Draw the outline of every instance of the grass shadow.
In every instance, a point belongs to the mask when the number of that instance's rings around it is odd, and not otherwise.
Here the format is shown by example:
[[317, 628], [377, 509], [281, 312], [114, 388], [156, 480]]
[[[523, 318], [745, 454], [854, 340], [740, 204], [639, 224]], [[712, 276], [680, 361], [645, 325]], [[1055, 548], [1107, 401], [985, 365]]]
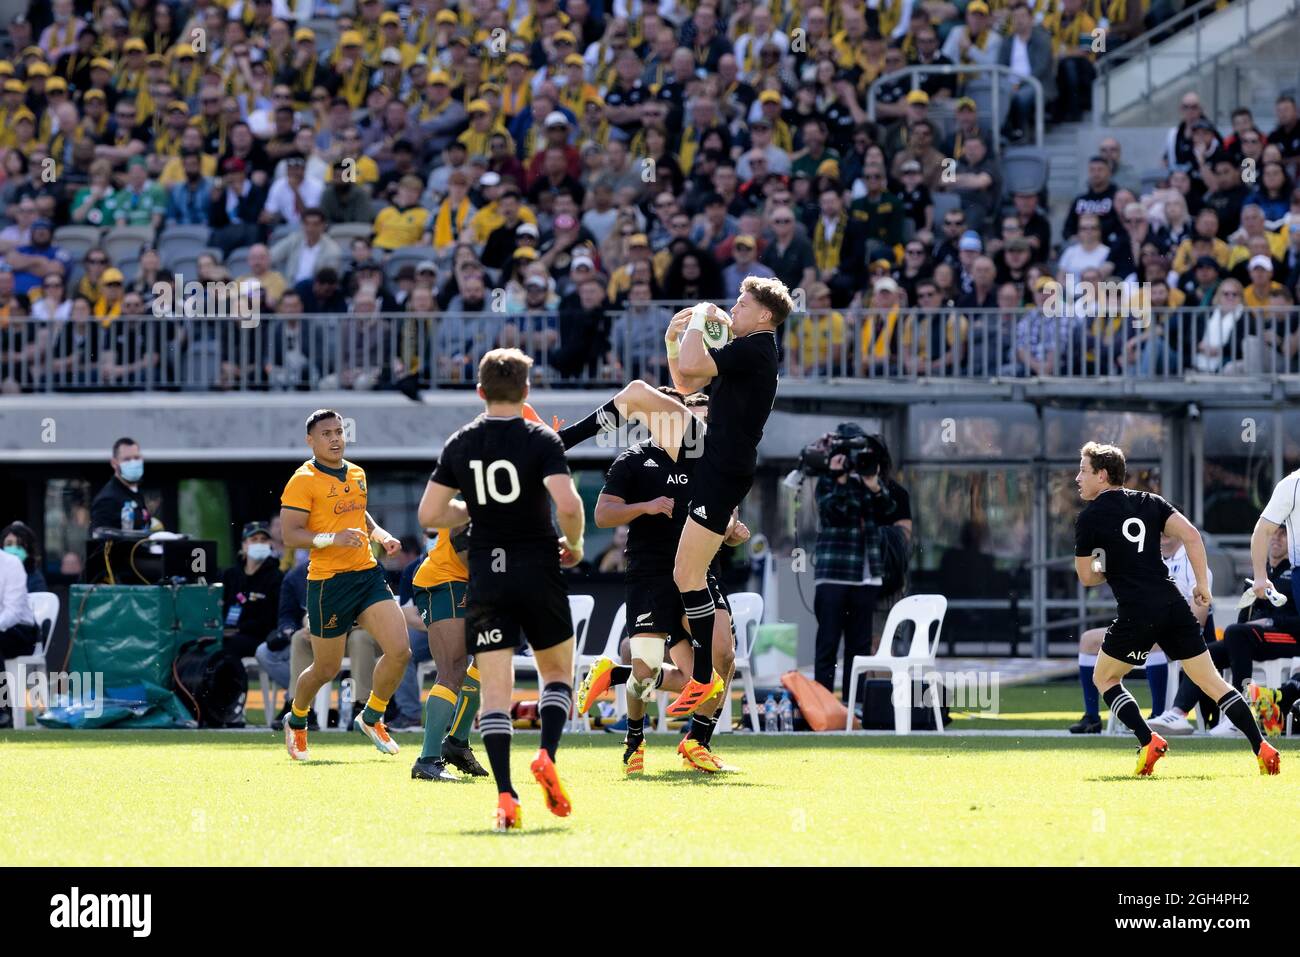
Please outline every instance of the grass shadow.
[[1122, 775], [1118, 774], [1087, 777], [1083, 778], [1084, 781], [1094, 783], [1131, 783], [1149, 780], [1190, 781], [1217, 781], [1222, 779], [1223, 775], [1166, 773], [1151, 775], [1144, 778], [1132, 774]]
[[543, 836], [558, 833], [571, 833], [571, 829], [553, 824], [536, 827], [531, 827], [526, 824], [522, 829], [511, 832], [499, 832], [488, 828], [466, 829], [454, 832], [463, 837], [475, 837], [501, 839], [521, 839], [533, 836]]

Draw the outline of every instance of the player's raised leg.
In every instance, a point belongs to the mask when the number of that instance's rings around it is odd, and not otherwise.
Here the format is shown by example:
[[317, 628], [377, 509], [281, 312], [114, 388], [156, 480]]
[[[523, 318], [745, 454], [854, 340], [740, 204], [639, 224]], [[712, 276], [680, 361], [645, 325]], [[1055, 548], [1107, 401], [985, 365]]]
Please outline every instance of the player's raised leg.
[[397, 754], [400, 748], [388, 733], [383, 721], [384, 714], [392, 695], [397, 689], [411, 656], [406, 623], [399, 607], [390, 594], [388, 598], [369, 605], [358, 615], [358, 623], [374, 637], [382, 652], [374, 667], [372, 689], [364, 711], [354, 720], [354, 726], [372, 740], [377, 749], [386, 754]]
[[307, 718], [316, 693], [338, 675], [342, 663], [345, 641], [343, 637], [324, 638], [312, 635], [310, 639], [314, 658], [298, 677], [291, 710], [284, 723], [287, 750], [294, 760], [307, 760]]
[[1209, 697], [1216, 702], [1222, 715], [1228, 718], [1247, 738], [1256, 756], [1262, 774], [1274, 775], [1280, 773], [1280, 753], [1263, 738], [1252, 709], [1239, 692], [1223, 679], [1207, 652], [1181, 662], [1184, 672]]
[[[670, 715], [681, 716], [693, 713], [706, 699], [719, 692], [722, 680], [713, 667], [713, 640], [715, 613], [714, 599], [708, 587], [708, 568], [724, 539], [724, 533], [717, 532], [700, 523], [700, 517], [693, 514], [684, 526], [678, 546], [674, 569], [674, 580], [681, 594], [691, 636], [694, 654], [691, 679], [684, 690], [667, 708]], [[731, 518], [728, 513], [722, 524]]]
[[1135, 699], [1123, 686], [1122, 679], [1131, 669], [1133, 665], [1112, 657], [1103, 648], [1098, 654], [1093, 678], [1098, 691], [1112, 713], [1133, 732], [1139, 743], [1138, 759], [1136, 773], [1140, 776], [1150, 775], [1157, 761], [1167, 753], [1168, 745], [1165, 739], [1150, 730]]

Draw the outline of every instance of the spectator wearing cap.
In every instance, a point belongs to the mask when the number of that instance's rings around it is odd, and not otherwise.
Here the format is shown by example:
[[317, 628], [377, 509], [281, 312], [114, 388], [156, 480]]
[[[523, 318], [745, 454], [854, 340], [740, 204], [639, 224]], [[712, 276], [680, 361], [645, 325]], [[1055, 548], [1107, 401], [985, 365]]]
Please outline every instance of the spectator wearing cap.
[[1014, 76], [1005, 81], [1010, 103], [1007, 119], [1004, 129], [1013, 142], [1019, 142], [1027, 136], [1033, 116], [1035, 95], [1030, 79], [1037, 79], [1041, 85], [1045, 108], [1056, 99], [1055, 71], [1051, 36], [1046, 29], [1035, 23], [1033, 12], [1024, 0], [1011, 4], [1010, 17], [1010, 33], [1000, 45], [998, 62], [1012, 70]]
[[741, 281], [750, 276], [761, 278], [777, 278], [770, 267], [759, 261], [757, 237], [748, 233], [741, 233], [735, 237], [730, 246], [732, 261], [723, 271], [723, 279], [724, 295], [729, 296], [734, 290], [738, 293]]
[[[538, 227], [537, 215], [523, 203], [518, 187], [514, 183], [502, 184], [499, 174], [488, 172], [483, 174], [480, 183], [480, 192], [487, 201], [481, 206], [471, 221], [471, 230], [476, 243], [487, 243], [495, 231], [506, 225], [512, 233], [521, 221]], [[499, 260], [503, 262], [509, 257], [502, 255]], [[497, 243], [504, 242], [504, 238]]]
[[123, 299], [125, 291], [125, 285], [123, 273], [118, 269], [111, 267], [104, 270], [101, 281], [99, 298], [94, 302], [92, 313], [94, 317], [103, 321], [110, 321], [122, 315]]
[[1245, 306], [1252, 309], [1259, 309], [1269, 305], [1272, 294], [1284, 288], [1281, 283], [1274, 281], [1274, 265], [1271, 257], [1267, 255], [1255, 255], [1248, 260], [1247, 266], [1250, 282], [1243, 290], [1243, 301]]
[[[337, 242], [326, 233], [326, 222], [323, 212], [318, 209], [308, 209], [302, 215], [301, 228], [280, 239], [271, 249], [272, 268], [284, 276], [289, 283], [294, 286], [309, 285], [322, 269], [330, 269], [336, 273], [342, 266], [342, 251]], [[304, 295], [304, 305], [308, 305], [308, 297]]]
[[999, 168], [991, 156], [984, 140], [980, 137], [975, 136], [963, 141], [961, 155], [956, 164], [955, 178], [951, 188], [961, 196], [962, 205], [972, 228], [982, 231], [998, 212], [1001, 202], [1002, 184]]
[[968, 97], [962, 97], [956, 101], [955, 116], [956, 123], [952, 137], [947, 138], [943, 146], [944, 154], [958, 160], [962, 157], [965, 143], [974, 138], [987, 138], [984, 130], [980, 127], [977, 106], [974, 100]]
[[41, 285], [45, 275], [61, 275], [67, 277], [73, 264], [73, 259], [67, 251], [53, 243], [53, 226], [49, 219], [39, 218], [31, 223], [30, 242], [6, 253], [5, 262], [13, 271], [14, 290], [17, 295], [24, 296]]
[[1115, 207], [1115, 199], [1118, 189], [1111, 180], [1112, 168], [1106, 157], [1094, 154], [1089, 160], [1087, 167], [1087, 189], [1073, 200], [1063, 228], [1063, 238], [1067, 243], [1076, 235], [1079, 218], [1087, 213], [1099, 217], [1103, 237], [1116, 234], [1120, 228], [1119, 212]]
[[[560, 178], [568, 178], [577, 181], [582, 173], [581, 158], [577, 149], [569, 142], [574, 126], [570, 117], [562, 110], [553, 110], [543, 118], [543, 141], [531, 156], [526, 166], [527, 185], [531, 193], [535, 185], [547, 177], [554, 185]], [[553, 160], [547, 160], [553, 149], [560, 151], [564, 160], [562, 175], [557, 176]], [[544, 101], [538, 97], [534, 102], [534, 106]]]
[[255, 185], [248, 176], [246, 160], [232, 156], [222, 161], [222, 182], [214, 186], [210, 198], [208, 220], [212, 228], [210, 242], [228, 255], [235, 249], [244, 247], [261, 240], [262, 232], [258, 222], [268, 194], [265, 187]]
[[469, 177], [465, 171], [456, 171], [448, 178], [448, 193], [438, 205], [434, 214], [432, 228], [432, 244], [437, 255], [449, 258], [453, 248], [467, 231], [474, 215], [477, 211], [469, 197]]
[[1193, 140], [1193, 129], [1200, 123], [1205, 123], [1212, 132], [1214, 127], [1205, 119], [1199, 95], [1190, 90], [1180, 98], [1180, 121], [1167, 132], [1162, 159], [1166, 168], [1171, 170], [1177, 167], [1194, 168], [1198, 163]]
[[944, 54], [954, 64], [994, 65], [998, 64], [1002, 37], [993, 29], [988, 5], [982, 0], [972, 0], [965, 7], [964, 22], [950, 30], [942, 48]]
[[331, 171], [331, 180], [324, 188], [321, 195], [320, 206], [328, 224], [362, 222], [370, 222], [372, 217], [372, 201], [367, 189], [347, 174], [347, 168], [341, 163], [335, 163]]
[[426, 138], [425, 146], [428, 152], [436, 154], [444, 150], [464, 126], [468, 117], [464, 105], [451, 96], [451, 78], [444, 70], [438, 69], [429, 74], [426, 99], [416, 116], [416, 123]]
[[325, 185], [318, 179], [306, 177], [306, 159], [299, 155], [290, 155], [285, 160], [285, 176], [272, 184], [259, 219], [262, 223], [270, 225], [281, 223], [298, 226], [301, 222], [303, 212], [309, 208], [319, 208]]
[[932, 195], [923, 180], [923, 174], [919, 162], [908, 159], [902, 165], [900, 171], [900, 187], [897, 194], [905, 219], [910, 219], [913, 224], [913, 234], [924, 243], [932, 240], [934, 225], [934, 205]]
[[222, 574], [223, 597], [224, 651], [242, 657], [251, 656], [276, 627], [282, 576], [279, 566], [279, 556], [274, 555], [268, 522], [258, 520], [246, 523], [242, 532], [238, 563]]
[[867, 311], [861, 316], [861, 326], [858, 332], [858, 374], [862, 376], [875, 375], [888, 375], [898, 371], [901, 306], [901, 291], [896, 281], [889, 277], [881, 277], [874, 282]]

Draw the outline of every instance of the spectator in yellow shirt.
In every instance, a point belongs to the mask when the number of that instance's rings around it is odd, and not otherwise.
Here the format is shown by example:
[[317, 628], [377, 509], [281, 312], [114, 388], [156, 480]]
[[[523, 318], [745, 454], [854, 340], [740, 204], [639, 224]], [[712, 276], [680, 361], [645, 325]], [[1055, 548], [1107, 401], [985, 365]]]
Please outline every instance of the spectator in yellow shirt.
[[844, 374], [845, 336], [845, 319], [841, 313], [831, 309], [831, 290], [824, 282], [812, 283], [808, 290], [809, 311], [786, 334], [786, 348], [792, 352], [792, 363], [806, 377]]
[[431, 225], [430, 211], [418, 204], [423, 185], [418, 176], [408, 175], [399, 180], [396, 203], [380, 211], [373, 224], [374, 237], [373, 246], [386, 251], [427, 243]]

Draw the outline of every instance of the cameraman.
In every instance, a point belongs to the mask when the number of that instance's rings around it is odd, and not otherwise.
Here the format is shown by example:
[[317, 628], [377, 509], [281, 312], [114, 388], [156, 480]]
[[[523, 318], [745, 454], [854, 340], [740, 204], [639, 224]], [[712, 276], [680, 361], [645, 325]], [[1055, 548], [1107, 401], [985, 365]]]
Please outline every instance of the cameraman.
[[815, 651], [815, 680], [832, 692], [841, 635], [844, 643], [844, 683], [840, 696], [847, 701], [847, 682], [854, 656], [871, 654], [874, 605], [880, 595], [883, 575], [882, 536], [886, 527], [897, 526], [893, 533], [910, 546], [912, 525], [909, 494], [889, 477], [890, 458], [884, 445], [853, 423], [842, 423], [828, 439], [832, 453], [828, 463], [829, 473], [818, 478], [816, 489], [819, 530], [814, 556], [815, 580], [814, 611], [818, 621]]

